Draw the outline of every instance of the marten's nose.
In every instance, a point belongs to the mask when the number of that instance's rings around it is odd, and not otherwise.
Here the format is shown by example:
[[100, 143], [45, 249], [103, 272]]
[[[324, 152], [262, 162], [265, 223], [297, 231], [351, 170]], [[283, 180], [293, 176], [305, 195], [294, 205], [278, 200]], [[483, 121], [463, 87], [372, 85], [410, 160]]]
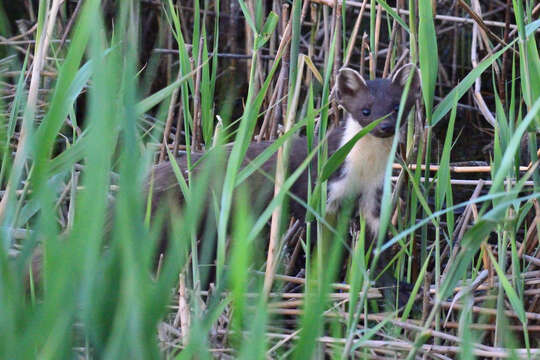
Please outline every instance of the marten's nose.
[[380, 124], [380, 131], [386, 135], [393, 135], [395, 131], [395, 125], [391, 123], [386, 123], [384, 122]]

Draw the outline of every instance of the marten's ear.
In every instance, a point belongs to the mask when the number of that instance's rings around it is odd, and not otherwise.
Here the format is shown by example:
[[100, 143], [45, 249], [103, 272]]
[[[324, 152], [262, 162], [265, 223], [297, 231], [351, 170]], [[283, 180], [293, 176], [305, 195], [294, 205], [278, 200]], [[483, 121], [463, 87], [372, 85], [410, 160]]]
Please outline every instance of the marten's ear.
[[344, 107], [347, 111], [352, 112], [354, 101], [359, 97], [365, 96], [369, 92], [366, 82], [358, 72], [349, 68], [341, 68], [337, 77], [337, 90], [336, 95], [338, 103]]
[[403, 88], [406, 84], [410, 73], [413, 71], [413, 78], [409, 90], [409, 94], [416, 96], [420, 93], [420, 78], [418, 70], [414, 64], [410, 63], [404, 65], [396, 70], [392, 78], [392, 82], [395, 84], [399, 84]]

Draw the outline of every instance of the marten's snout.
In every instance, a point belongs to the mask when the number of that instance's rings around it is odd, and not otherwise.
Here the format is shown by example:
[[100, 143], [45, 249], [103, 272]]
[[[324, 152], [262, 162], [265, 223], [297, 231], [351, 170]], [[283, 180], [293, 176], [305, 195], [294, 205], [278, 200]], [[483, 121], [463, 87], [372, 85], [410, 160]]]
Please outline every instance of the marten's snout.
[[383, 138], [393, 136], [395, 133], [395, 124], [392, 120], [392, 122], [387, 121], [383, 121], [373, 130], [373, 134], [378, 137], [382, 137]]

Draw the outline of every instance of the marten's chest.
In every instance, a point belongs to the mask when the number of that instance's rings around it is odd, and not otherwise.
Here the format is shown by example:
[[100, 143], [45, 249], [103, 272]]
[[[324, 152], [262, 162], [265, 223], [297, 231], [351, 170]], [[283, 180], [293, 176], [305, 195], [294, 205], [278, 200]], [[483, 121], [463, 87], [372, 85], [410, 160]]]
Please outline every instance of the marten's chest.
[[[328, 190], [329, 190], [328, 199], [329, 210], [335, 210], [344, 199], [349, 198], [360, 198], [360, 207], [365, 216], [369, 212], [371, 216], [380, 205], [380, 193], [384, 177], [385, 168], [387, 163], [393, 139], [393, 137], [385, 138], [378, 138], [371, 135], [367, 134], [358, 141], [348, 155], [340, 171], [339, 175], [330, 182]], [[341, 142], [342, 145], [347, 142], [363, 128], [353, 119], [348, 119], [346, 125]]]

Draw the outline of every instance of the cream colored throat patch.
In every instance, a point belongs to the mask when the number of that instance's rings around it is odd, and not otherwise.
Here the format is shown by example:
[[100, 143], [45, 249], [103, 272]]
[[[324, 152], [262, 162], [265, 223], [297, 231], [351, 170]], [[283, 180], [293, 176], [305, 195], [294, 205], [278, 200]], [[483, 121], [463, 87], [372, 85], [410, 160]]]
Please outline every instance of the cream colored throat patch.
[[[378, 189], [383, 183], [385, 168], [391, 148], [393, 137], [385, 138], [380, 138], [367, 134], [358, 141], [347, 156], [343, 166], [341, 177], [330, 184], [327, 209], [332, 212], [336, 211], [342, 201], [347, 198], [355, 198], [361, 195], [362, 197], [360, 204], [361, 210], [365, 213], [375, 205], [375, 195]], [[341, 147], [358, 133], [363, 127], [348, 114], [343, 138], [341, 142]]]

